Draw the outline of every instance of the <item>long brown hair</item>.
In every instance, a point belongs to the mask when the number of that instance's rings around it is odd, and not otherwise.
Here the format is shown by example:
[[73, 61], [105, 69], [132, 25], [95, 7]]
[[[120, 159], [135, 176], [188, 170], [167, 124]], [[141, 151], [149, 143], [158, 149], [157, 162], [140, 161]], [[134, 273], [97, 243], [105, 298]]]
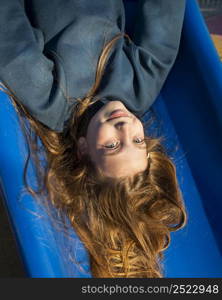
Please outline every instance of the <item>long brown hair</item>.
[[[186, 213], [182, 196], [179, 187], [176, 174], [176, 168], [172, 160], [167, 154], [166, 150], [162, 144], [162, 137], [146, 136], [147, 154], [148, 163], [147, 169], [131, 178], [124, 178], [114, 179], [103, 177], [96, 172], [96, 167], [87, 155], [81, 158], [78, 157], [78, 150], [77, 139], [80, 129], [78, 125], [86, 109], [96, 101], [96, 92], [99, 87], [112, 47], [123, 34], [119, 34], [106, 44], [99, 58], [95, 79], [95, 84], [83, 99], [77, 99], [77, 104], [65, 131], [59, 133], [51, 130], [31, 116], [25, 107], [21, 105], [12, 92], [7, 91], [20, 116], [24, 116], [31, 126], [25, 128], [24, 123], [22, 129], [26, 134], [30, 150], [24, 171], [24, 179], [27, 190], [36, 198], [44, 198], [67, 216], [75, 230], [84, 244], [90, 256], [91, 272], [94, 277], [163, 277], [164, 269], [162, 263], [163, 253], [170, 243], [170, 232], [178, 230], [186, 224]], [[39, 184], [38, 190], [34, 190], [27, 184], [27, 166], [30, 156], [34, 160]], [[41, 155], [44, 155], [46, 164], [43, 166], [40, 162]], [[39, 147], [38, 138], [44, 147]]]

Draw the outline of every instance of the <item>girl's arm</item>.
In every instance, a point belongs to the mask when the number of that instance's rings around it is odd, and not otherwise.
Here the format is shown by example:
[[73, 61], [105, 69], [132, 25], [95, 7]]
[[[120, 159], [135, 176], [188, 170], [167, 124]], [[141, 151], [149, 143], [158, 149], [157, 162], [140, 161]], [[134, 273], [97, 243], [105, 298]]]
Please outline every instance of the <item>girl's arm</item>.
[[141, 66], [137, 70], [137, 74], [140, 78], [139, 82], [142, 84], [147, 92], [148, 97], [146, 100], [146, 105], [151, 105], [158, 95], [170, 70], [172, 67], [177, 55], [180, 41], [182, 27], [184, 16], [186, 0], [139, 0], [139, 6], [138, 15], [132, 38], [135, 44], [135, 57], [137, 65]]
[[0, 19], [0, 81], [8, 87], [16, 97], [29, 111], [37, 119], [53, 129], [61, 129], [56, 125], [61, 124], [65, 111], [65, 99], [60, 89], [56, 88], [53, 78], [53, 73], [54, 63], [43, 55], [44, 41], [42, 31], [32, 28], [25, 13], [23, 0], [1, 0]]

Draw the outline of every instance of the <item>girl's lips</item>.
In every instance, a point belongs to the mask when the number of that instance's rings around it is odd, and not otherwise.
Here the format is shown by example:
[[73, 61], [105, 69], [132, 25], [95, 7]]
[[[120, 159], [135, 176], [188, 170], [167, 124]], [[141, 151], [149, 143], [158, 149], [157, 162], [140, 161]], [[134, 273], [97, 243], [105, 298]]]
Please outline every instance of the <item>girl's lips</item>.
[[118, 109], [119, 110], [115, 110], [112, 112], [111, 113], [109, 116], [108, 120], [120, 117], [129, 117], [129, 116], [124, 110]]

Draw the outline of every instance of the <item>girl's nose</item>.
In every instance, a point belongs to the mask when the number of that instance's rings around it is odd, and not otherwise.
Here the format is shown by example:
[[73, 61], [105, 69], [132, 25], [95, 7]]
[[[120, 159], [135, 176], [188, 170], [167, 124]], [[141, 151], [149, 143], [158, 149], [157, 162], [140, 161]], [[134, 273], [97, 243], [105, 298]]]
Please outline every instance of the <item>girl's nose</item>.
[[126, 122], [122, 121], [121, 122], [117, 122], [115, 125], [116, 128], [119, 129], [123, 128], [124, 125], [125, 127]]
[[119, 122], [115, 124], [115, 128], [118, 130], [119, 134], [119, 138], [123, 140], [125, 144], [129, 143], [130, 139], [131, 136], [133, 131], [132, 128], [131, 124], [127, 122], [122, 121], [120, 122]]
[[117, 121], [116, 121], [115, 125], [114, 123], [115, 128], [120, 129], [126, 127], [130, 127], [128, 126], [132, 125], [132, 119], [130, 118], [125, 118], [125, 120]]

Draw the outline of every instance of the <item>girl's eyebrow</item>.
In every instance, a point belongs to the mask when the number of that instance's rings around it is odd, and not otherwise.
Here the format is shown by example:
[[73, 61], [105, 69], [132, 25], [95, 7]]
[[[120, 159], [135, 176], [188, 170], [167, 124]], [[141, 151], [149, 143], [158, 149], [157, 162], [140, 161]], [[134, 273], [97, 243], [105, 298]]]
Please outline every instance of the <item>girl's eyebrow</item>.
[[[123, 149], [122, 147], [118, 147], [115, 151], [104, 151], [103, 154], [105, 156], [111, 156], [116, 155], [124, 150]], [[144, 144], [134, 144], [136, 145], [134, 146], [140, 150], [142, 150], [146, 149], [147, 146], [146, 143], [142, 143]]]

